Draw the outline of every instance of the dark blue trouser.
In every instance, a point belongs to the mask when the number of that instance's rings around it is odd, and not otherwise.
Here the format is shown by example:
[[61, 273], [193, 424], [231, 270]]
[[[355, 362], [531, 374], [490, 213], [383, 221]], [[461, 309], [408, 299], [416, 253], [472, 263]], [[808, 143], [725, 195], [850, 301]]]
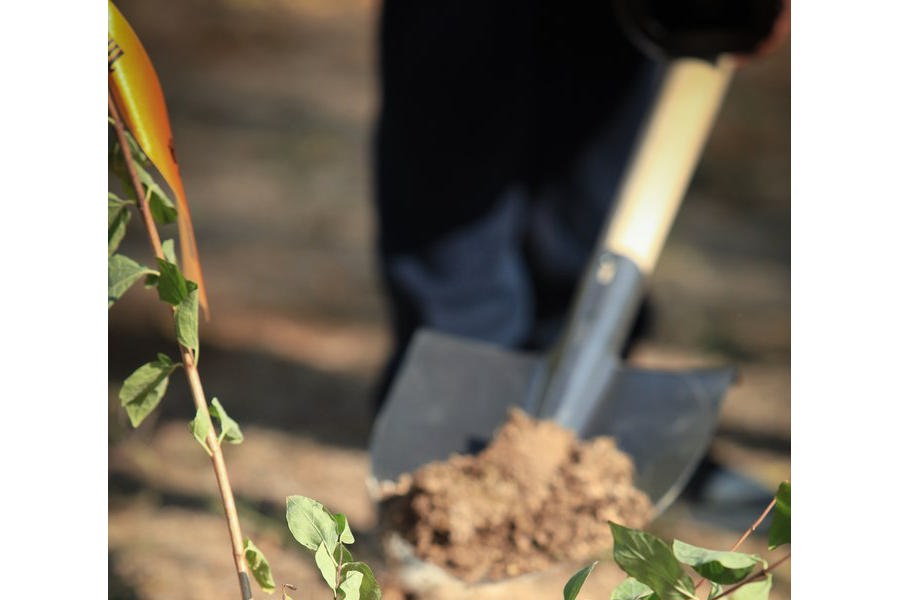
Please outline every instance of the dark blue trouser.
[[396, 346], [382, 385], [389, 381], [414, 331], [422, 326], [520, 349], [545, 349], [553, 342], [563, 323], [579, 279], [605, 220], [639, 127], [657, 87], [662, 68], [643, 57], [621, 34], [608, 4], [600, 2], [568, 7], [535, 0], [470, 3], [437, 3], [414, 0], [386, 0], [381, 21], [381, 105], [376, 136], [376, 197], [380, 267], [388, 296]]

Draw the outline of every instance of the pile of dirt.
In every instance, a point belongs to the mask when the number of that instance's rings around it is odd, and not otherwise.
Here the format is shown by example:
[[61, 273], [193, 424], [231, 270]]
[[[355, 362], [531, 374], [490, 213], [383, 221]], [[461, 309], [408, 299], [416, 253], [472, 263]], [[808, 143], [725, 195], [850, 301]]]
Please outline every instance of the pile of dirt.
[[396, 494], [381, 501], [383, 525], [409, 541], [418, 557], [442, 567], [463, 581], [472, 582], [501, 579], [544, 569], [560, 561], [581, 561], [593, 558], [613, 546], [607, 520], [631, 527], [643, 527], [651, 517], [652, 505], [646, 495], [633, 486], [633, 465], [629, 457], [618, 450], [612, 438], [600, 437], [580, 442], [572, 432], [548, 421], [535, 420], [516, 408], [485, 450], [474, 456], [455, 455], [445, 462], [429, 464], [397, 481]]

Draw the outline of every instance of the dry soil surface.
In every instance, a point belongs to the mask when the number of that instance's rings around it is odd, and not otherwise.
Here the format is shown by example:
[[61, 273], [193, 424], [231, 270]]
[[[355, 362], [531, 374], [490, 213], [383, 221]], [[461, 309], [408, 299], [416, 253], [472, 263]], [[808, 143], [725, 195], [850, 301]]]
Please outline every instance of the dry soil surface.
[[650, 520], [653, 508], [651, 500], [633, 485], [634, 469], [630, 458], [616, 448], [614, 439], [604, 436], [580, 442], [573, 432], [550, 421], [535, 420], [519, 409], [513, 409], [486, 449], [474, 455], [454, 455], [445, 461], [430, 463], [401, 478], [381, 503], [380, 521], [383, 528], [404, 538], [418, 558], [437, 565], [465, 582], [497, 581], [554, 567], [559, 562], [587, 562], [612, 548], [612, 535], [607, 521], [631, 528], [643, 528]]

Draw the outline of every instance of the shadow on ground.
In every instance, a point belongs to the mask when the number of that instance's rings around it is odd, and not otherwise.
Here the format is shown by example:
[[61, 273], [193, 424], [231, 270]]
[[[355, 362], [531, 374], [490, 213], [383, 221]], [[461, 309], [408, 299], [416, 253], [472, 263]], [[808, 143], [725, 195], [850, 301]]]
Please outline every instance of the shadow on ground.
[[[207, 400], [218, 397], [228, 412], [243, 426], [254, 425], [314, 439], [332, 445], [362, 449], [367, 446], [372, 420], [371, 395], [372, 383], [364, 377], [323, 371], [256, 351], [222, 349], [204, 344], [201, 350], [199, 367]], [[121, 382], [135, 369], [162, 351], [174, 357], [172, 340], [146, 333], [109, 333], [109, 382]], [[171, 377], [168, 392], [150, 422], [180, 420], [186, 423], [194, 417], [194, 405], [184, 378], [177, 372]]]

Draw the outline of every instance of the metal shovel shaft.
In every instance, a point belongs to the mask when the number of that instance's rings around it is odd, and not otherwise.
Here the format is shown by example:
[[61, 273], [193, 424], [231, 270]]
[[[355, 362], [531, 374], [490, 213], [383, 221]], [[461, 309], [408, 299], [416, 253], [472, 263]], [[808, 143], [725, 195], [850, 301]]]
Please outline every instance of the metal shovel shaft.
[[645, 291], [645, 285], [654, 269], [723, 98], [732, 71], [731, 60], [724, 57], [717, 66], [698, 59], [675, 60], [668, 69], [653, 108], [646, 122], [620, 188], [609, 227], [598, 239], [591, 261], [584, 273], [575, 305], [538, 405], [538, 414], [580, 432], [585, 419], [606, 396], [613, 381], [618, 356]]

